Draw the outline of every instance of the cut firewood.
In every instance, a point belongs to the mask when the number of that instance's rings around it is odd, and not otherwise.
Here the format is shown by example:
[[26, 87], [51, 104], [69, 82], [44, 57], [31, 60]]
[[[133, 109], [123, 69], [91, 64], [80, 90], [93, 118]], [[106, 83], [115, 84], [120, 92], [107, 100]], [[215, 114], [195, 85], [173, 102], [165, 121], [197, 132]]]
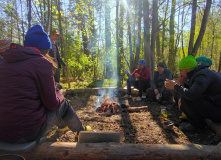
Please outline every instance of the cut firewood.
[[143, 106], [141, 107], [128, 107], [127, 110], [129, 112], [141, 112], [139, 111], [144, 110], [148, 109], [148, 106]]

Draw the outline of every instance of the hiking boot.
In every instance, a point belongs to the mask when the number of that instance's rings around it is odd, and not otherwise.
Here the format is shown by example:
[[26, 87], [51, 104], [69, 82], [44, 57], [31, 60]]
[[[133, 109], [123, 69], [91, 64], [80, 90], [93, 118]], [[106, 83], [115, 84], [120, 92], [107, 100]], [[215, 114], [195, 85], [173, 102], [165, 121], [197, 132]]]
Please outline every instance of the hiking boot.
[[136, 99], [136, 101], [141, 101], [142, 100], [140, 96], [139, 95]]
[[197, 130], [193, 127], [193, 125], [192, 124], [185, 122], [184, 122], [180, 125], [179, 129], [183, 131], [192, 132]]

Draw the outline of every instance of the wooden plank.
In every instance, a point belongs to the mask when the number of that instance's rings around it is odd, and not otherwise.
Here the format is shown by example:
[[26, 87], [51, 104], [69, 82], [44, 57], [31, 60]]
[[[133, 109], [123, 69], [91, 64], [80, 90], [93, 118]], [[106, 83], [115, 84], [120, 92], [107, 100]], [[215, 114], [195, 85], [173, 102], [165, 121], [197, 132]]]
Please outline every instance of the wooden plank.
[[[34, 150], [24, 153], [20, 153], [21, 156], [25, 157], [26, 160], [71, 160], [96, 160], [100, 159], [105, 160], [149, 160], [157, 159], [164, 160], [198, 160], [221, 159], [221, 146], [211, 146], [191, 144], [185, 145], [181, 145], [175, 144], [171, 145], [159, 144], [132, 144], [110, 143], [85, 143], [63, 142], [56, 142], [54, 143], [50, 142], [46, 142], [33, 149]], [[2, 155], [7, 153], [0, 153]]]
[[78, 142], [81, 143], [93, 143], [110, 142], [114, 142], [118, 143], [122, 142], [123, 138], [123, 133], [119, 133], [107, 132], [95, 132], [81, 131], [79, 135]]

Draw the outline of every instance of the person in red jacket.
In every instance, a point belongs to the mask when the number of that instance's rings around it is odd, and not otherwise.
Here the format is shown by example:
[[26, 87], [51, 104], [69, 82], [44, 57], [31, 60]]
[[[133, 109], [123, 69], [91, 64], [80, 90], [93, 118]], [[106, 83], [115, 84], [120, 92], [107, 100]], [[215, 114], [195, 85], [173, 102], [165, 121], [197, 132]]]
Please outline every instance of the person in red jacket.
[[146, 89], [150, 87], [151, 73], [149, 69], [145, 66], [145, 60], [140, 60], [138, 64], [138, 69], [137, 69], [131, 74], [127, 73], [128, 78], [129, 77], [127, 81], [127, 93], [125, 97], [126, 98], [130, 98], [131, 96], [131, 86], [133, 86], [138, 89], [139, 89], [139, 93], [137, 99], [135, 100], [140, 101], [141, 101], [141, 97], [144, 98], [146, 98], [146, 96], [142, 96], [142, 92], [145, 91], [146, 91]]
[[52, 64], [48, 58], [47, 54], [51, 46], [51, 41], [47, 34], [40, 25], [35, 25], [29, 29], [25, 37], [24, 43], [24, 47], [16, 44], [11, 44], [10, 48], [3, 53], [3, 62], [0, 66], [0, 141], [11, 143], [24, 143], [37, 140], [53, 125], [56, 125], [61, 128], [67, 126], [74, 132], [78, 132], [85, 129], [75, 112], [70, 105], [65, 99], [63, 95], [57, 90], [56, 90], [53, 73], [53, 68]]

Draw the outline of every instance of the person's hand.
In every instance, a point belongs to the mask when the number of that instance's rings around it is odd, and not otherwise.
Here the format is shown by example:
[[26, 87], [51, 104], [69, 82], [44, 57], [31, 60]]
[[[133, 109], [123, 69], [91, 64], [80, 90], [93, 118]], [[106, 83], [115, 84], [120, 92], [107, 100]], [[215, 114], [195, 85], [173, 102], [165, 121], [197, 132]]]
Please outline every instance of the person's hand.
[[182, 87], [184, 84], [184, 77], [181, 77], [177, 79], [177, 83], [181, 85]]
[[160, 92], [156, 89], [154, 89], [155, 96], [156, 95], [160, 94], [158, 93]]
[[181, 103], [181, 97], [178, 101], [178, 107], [180, 111]]
[[166, 82], [165, 80], [164, 84], [167, 89], [174, 89], [174, 87], [177, 82], [174, 80], [170, 80], [166, 79]]

